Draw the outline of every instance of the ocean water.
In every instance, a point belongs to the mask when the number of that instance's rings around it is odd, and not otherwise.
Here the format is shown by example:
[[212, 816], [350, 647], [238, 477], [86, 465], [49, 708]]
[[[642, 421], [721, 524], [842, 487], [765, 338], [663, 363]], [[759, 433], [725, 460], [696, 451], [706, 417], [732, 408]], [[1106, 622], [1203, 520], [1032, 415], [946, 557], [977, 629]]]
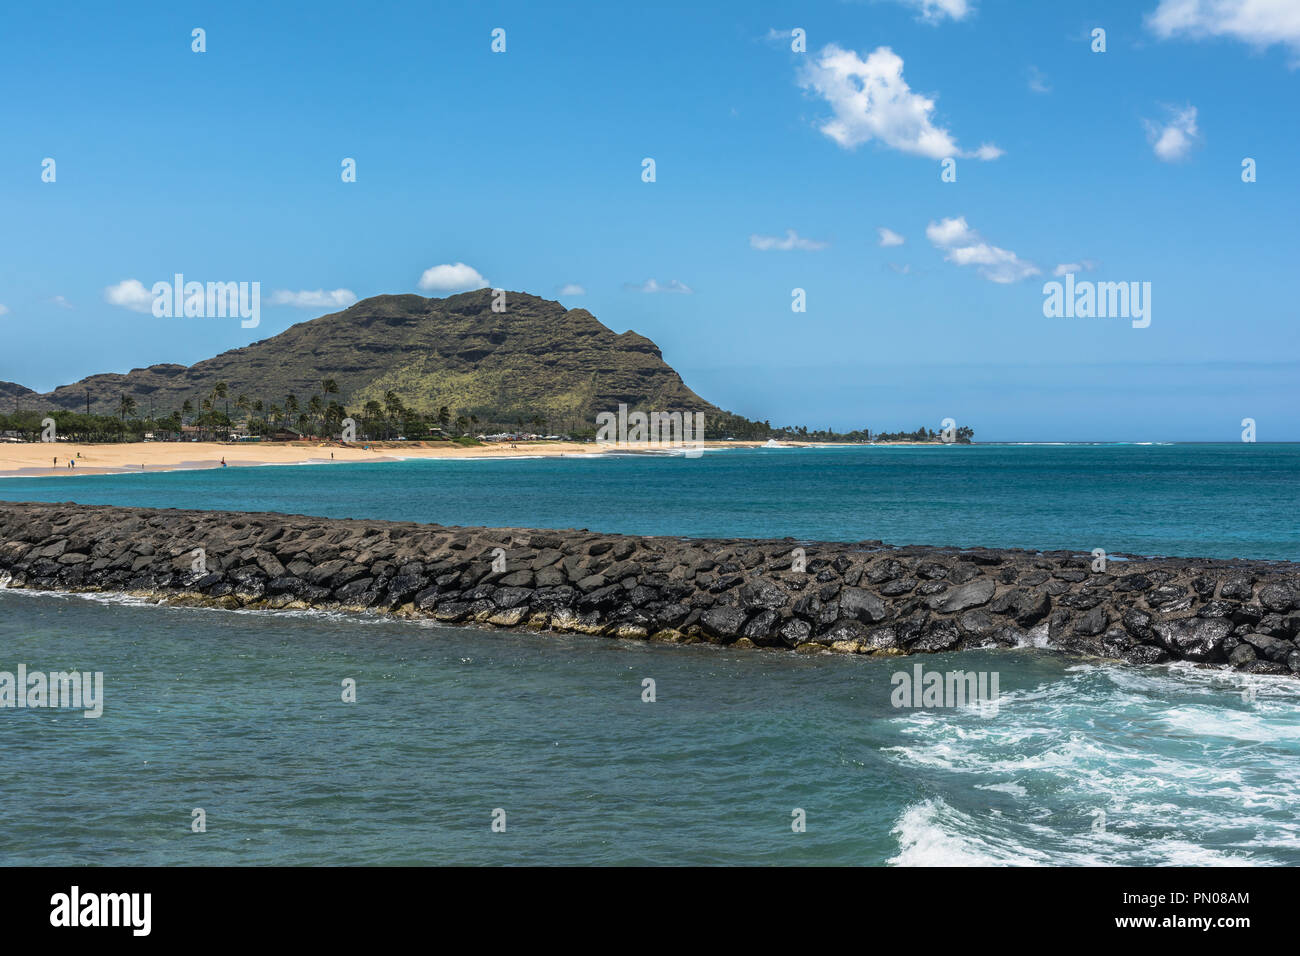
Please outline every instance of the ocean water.
[[699, 457], [631, 455], [587, 459], [451, 460], [238, 468], [163, 473], [0, 480], [0, 498], [163, 507], [269, 511], [466, 525], [560, 528], [583, 527], [604, 532], [706, 536], [792, 537], [816, 540], [883, 540], [889, 543], [1060, 549], [1151, 555], [1300, 559], [1300, 444], [1235, 444], [1213, 445], [949, 446], [726, 450]]
[[[578, 636], [513, 634], [359, 615], [237, 612], [156, 606], [123, 598], [0, 590], [0, 669], [103, 671], [105, 713], [0, 709], [6, 784], [0, 788], [0, 864], [737, 864], [1300, 865], [1300, 681], [1176, 666], [1142, 668], [1083, 661], [1036, 647], [890, 659], [669, 646]], [[636, 457], [595, 461], [417, 462], [0, 481], [8, 499], [266, 510], [449, 523], [593, 528], [644, 533], [789, 536], [1300, 559], [1296, 522], [1300, 447], [1256, 445], [925, 448], [727, 451], [696, 460]], [[893, 676], [916, 667], [998, 675], [997, 708], [896, 708]], [[206, 811], [207, 833], [190, 832], [193, 809]], [[341, 701], [346, 678], [357, 681], [357, 703]], [[495, 809], [505, 810], [506, 832], [491, 830]], [[656, 701], [642, 701], [644, 679], [654, 680]], [[791, 830], [796, 809], [806, 818], [806, 832]]]
[[[94, 720], [72, 711], [0, 710], [6, 784], [0, 791], [0, 862], [8, 864], [1026, 864], [1131, 865], [1300, 864], [1300, 721], [1300, 682], [1182, 668], [1124, 668], [1084, 663], [1033, 649], [962, 653], [924, 660], [926, 666], [999, 673], [998, 709], [909, 710], [891, 706], [891, 675], [917, 661], [801, 655], [480, 631], [360, 616], [256, 613], [160, 607], [78, 596], [0, 591], [1, 666], [103, 671], [104, 712]], [[194, 808], [206, 811], [207, 833], [189, 831]], [[357, 681], [357, 703], [341, 701], [344, 678]], [[645, 678], [655, 680], [655, 703], [641, 700]], [[490, 829], [496, 809], [505, 810], [506, 832]], [[795, 809], [804, 810], [806, 832], [792, 831]]]

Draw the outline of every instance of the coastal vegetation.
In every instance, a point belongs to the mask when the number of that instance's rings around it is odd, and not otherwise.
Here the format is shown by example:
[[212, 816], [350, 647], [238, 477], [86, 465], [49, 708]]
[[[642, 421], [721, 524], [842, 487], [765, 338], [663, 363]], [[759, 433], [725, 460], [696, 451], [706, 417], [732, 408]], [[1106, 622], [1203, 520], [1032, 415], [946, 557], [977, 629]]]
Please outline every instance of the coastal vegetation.
[[[197, 403], [188, 400], [169, 412], [140, 415], [130, 396], [123, 396], [117, 415], [91, 414], [63, 409], [21, 409], [9, 414], [0, 413], [0, 438], [31, 442], [43, 440], [46, 419], [53, 419], [58, 439], [86, 443], [153, 441], [310, 440], [340, 440], [345, 420], [353, 420], [355, 441], [444, 441], [474, 445], [482, 434], [595, 441], [596, 422], [583, 422], [575, 429], [552, 435], [548, 416], [520, 414], [510, 421], [482, 421], [477, 415], [443, 406], [431, 414], [414, 411], [393, 391], [381, 402], [372, 400], [353, 410], [314, 394], [304, 404], [292, 393], [279, 402], [238, 396], [233, 403], [217, 403], [211, 395]], [[923, 427], [911, 432], [882, 432], [862, 429], [845, 432], [801, 426], [776, 426], [723, 412], [705, 420], [705, 440], [764, 441], [768, 440], [827, 443], [905, 442], [941, 443], [938, 432]], [[975, 431], [964, 425], [956, 430], [955, 443], [970, 443]]]

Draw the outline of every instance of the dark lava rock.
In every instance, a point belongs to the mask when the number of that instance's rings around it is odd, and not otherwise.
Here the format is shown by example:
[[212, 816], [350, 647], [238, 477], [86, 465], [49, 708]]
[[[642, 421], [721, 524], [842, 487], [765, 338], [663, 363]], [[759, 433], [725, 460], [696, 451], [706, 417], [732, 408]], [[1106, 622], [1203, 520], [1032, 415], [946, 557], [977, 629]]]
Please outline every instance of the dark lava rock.
[[765, 609], [775, 609], [784, 607], [788, 603], [789, 595], [781, 588], [772, 582], [761, 579], [757, 579], [744, 584], [739, 593], [740, 605], [750, 610]]
[[1123, 613], [1121, 622], [1127, 632], [1139, 641], [1147, 641], [1152, 639], [1154, 618], [1150, 613], [1136, 608], [1130, 608]]
[[960, 633], [954, 623], [948, 620], [939, 620], [931, 623], [923, 637], [910, 645], [910, 650], [917, 652], [937, 652], [951, 649], [956, 646], [960, 639]]
[[811, 626], [807, 621], [797, 618], [791, 618], [783, 623], [778, 630], [779, 637], [787, 646], [794, 647], [807, 642], [811, 635]]
[[933, 597], [927, 602], [927, 606], [932, 610], [942, 613], [956, 613], [988, 603], [993, 596], [995, 588], [994, 580], [987, 577], [982, 577]]
[[883, 601], [869, 591], [857, 588], [845, 588], [839, 598], [840, 611], [847, 617], [865, 623], [877, 623], [885, 619], [887, 612]]
[[1094, 636], [1102, 634], [1106, 629], [1109, 622], [1108, 614], [1103, 607], [1095, 607], [1082, 616], [1075, 624], [1074, 633], [1086, 636]]
[[1260, 603], [1269, 610], [1279, 612], [1285, 612], [1297, 606], [1297, 594], [1292, 588], [1281, 584], [1270, 584], [1261, 588], [1259, 594]]
[[1222, 656], [1221, 645], [1232, 629], [1224, 620], [1193, 618], [1184, 618], [1177, 620], [1159, 623], [1154, 626], [1154, 631], [1166, 648], [1180, 657], [1196, 661], [1210, 661]]
[[713, 608], [704, 612], [701, 619], [702, 624], [707, 632], [715, 636], [723, 638], [736, 638], [742, 636], [744, 626], [748, 615], [740, 608], [729, 606]]
[[1273, 661], [1285, 662], [1290, 653], [1297, 649], [1294, 643], [1287, 640], [1266, 634], [1253, 633], [1242, 636], [1242, 640], [1247, 644], [1254, 647], [1259, 655]]
[[1051, 602], [1049, 596], [1044, 592], [1019, 592], [1023, 596], [1016, 602], [1016, 622], [1022, 625], [1029, 626], [1037, 623], [1047, 616], [1051, 610]]
[[888, 597], [898, 596], [908, 593], [917, 586], [917, 579], [910, 577], [904, 577], [887, 582], [880, 586], [879, 591], [881, 595]]

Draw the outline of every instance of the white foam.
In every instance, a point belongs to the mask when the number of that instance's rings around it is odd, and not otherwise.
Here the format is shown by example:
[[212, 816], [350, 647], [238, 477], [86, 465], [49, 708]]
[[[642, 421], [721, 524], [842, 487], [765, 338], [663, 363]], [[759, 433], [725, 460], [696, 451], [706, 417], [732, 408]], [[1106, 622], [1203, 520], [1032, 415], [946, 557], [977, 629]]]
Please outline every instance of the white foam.
[[899, 851], [887, 863], [898, 866], [980, 866], [1003, 865], [1043, 865], [1050, 862], [1046, 854], [1007, 840], [1005, 834], [990, 832], [991, 826], [981, 827], [972, 817], [955, 810], [940, 798], [932, 798], [905, 808], [892, 831], [898, 838]]

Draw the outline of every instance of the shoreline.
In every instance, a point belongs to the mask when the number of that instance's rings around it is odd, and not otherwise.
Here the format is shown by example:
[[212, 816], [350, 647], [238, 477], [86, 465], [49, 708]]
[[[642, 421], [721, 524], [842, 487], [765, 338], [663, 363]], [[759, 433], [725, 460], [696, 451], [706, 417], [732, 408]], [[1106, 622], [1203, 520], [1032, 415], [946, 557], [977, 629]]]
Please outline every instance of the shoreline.
[[1300, 676], [1300, 562], [1134, 557], [1094, 571], [1091, 554], [1077, 553], [761, 539], [704, 539], [600, 534], [592, 531], [461, 527], [278, 514], [5, 502], [0, 508], [0, 586], [18, 589], [127, 594], [169, 604], [235, 609], [372, 611], [395, 616], [533, 632], [566, 632], [659, 642], [892, 656], [997, 647], [1036, 646], [1080, 656], [1147, 664], [1184, 661], [1256, 674]]
[[[234, 443], [208, 442], [38, 443], [0, 443], [0, 478], [56, 478], [83, 475], [117, 475], [218, 469], [224, 459], [229, 467], [301, 466], [436, 459], [467, 460], [501, 460], [561, 457], [582, 458], [616, 455], [680, 455], [684, 447], [641, 443], [613, 446], [587, 442], [547, 441], [469, 445], [381, 442], [345, 444], [327, 441]], [[810, 441], [788, 441], [769, 446], [765, 441], [709, 441], [702, 442], [703, 449], [837, 447]], [[926, 446], [934, 443], [903, 442], [879, 442], [877, 446]], [[69, 460], [77, 460], [76, 468], [66, 467]]]

